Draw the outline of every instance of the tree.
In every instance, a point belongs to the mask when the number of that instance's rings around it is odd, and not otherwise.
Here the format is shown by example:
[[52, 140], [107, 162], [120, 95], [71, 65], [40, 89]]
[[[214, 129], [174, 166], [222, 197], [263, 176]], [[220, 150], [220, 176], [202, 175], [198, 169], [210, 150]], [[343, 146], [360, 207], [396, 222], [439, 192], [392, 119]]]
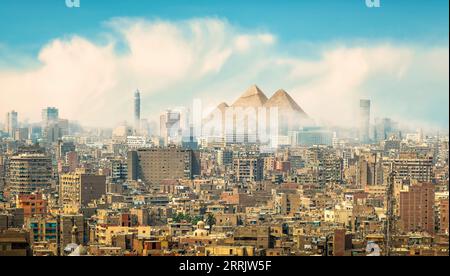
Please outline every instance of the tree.
[[216, 220], [213, 214], [209, 213], [211, 214], [208, 214], [205, 222], [209, 227], [209, 232], [211, 233], [213, 225], [217, 224], [216, 223]]

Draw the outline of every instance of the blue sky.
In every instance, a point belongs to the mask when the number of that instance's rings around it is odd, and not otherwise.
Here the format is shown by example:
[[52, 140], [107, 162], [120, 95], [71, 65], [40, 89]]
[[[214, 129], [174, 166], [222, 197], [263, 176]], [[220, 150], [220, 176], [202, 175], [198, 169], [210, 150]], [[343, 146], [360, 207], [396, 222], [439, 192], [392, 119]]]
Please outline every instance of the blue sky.
[[346, 0], [342, 1], [330, 0], [243, 0], [102, 0], [81, 0], [82, 9], [67, 9], [64, 0], [2, 0], [0, 11], [0, 41], [10, 47], [28, 53], [35, 53], [49, 40], [69, 34], [77, 34], [94, 37], [104, 28], [102, 23], [113, 17], [139, 17], [175, 20], [209, 16], [223, 18], [240, 27], [252, 29], [257, 28], [276, 33], [283, 42], [302, 41], [310, 42], [353, 39], [392, 40], [400, 42], [437, 43], [448, 43], [448, 18], [449, 2], [445, 0], [382, 0], [382, 9], [367, 9], [363, 0]]
[[[382, 8], [368, 9], [364, 0], [150, 0], [81, 0], [81, 9], [68, 9], [64, 0], [1, 0], [0, 7], [0, 88], [19, 96], [1, 95], [0, 109], [19, 109], [20, 98], [39, 95], [42, 101], [34, 104], [59, 106], [62, 114], [81, 121], [92, 119], [96, 123], [106, 122], [113, 124], [123, 119], [129, 120], [132, 112], [121, 115], [117, 110], [132, 109], [131, 98], [123, 91], [132, 91], [138, 86], [142, 91], [144, 116], [151, 117], [170, 105], [185, 105], [194, 97], [200, 97], [213, 104], [215, 100], [231, 102], [249, 86], [256, 83], [270, 96], [278, 88], [286, 88], [306, 111], [319, 119], [332, 124], [348, 123], [352, 116], [348, 111], [359, 98], [371, 98], [374, 103], [374, 117], [391, 117], [398, 120], [448, 129], [448, 68], [449, 2], [445, 0], [381, 0]], [[31, 106], [23, 107], [22, 116], [32, 121], [38, 119], [40, 107]], [[91, 112], [78, 112], [84, 105], [94, 101], [96, 105]], [[338, 122], [332, 122], [337, 112], [346, 118]], [[68, 74], [77, 79], [70, 88]], [[328, 103], [329, 114], [320, 109]], [[26, 82], [36, 83], [31, 87], [24, 86]], [[67, 75], [60, 75], [59, 71], [68, 71]], [[121, 46], [125, 46], [126, 52], [120, 52]]]

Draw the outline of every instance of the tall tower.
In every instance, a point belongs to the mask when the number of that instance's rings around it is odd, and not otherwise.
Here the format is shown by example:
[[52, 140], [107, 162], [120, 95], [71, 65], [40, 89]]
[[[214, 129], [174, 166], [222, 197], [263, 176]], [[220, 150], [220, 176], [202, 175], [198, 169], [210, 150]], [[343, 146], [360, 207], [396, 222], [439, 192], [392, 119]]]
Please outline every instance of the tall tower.
[[370, 115], [371, 101], [369, 100], [360, 100], [359, 117], [359, 139], [361, 143], [367, 143], [371, 140], [369, 138], [370, 122]]
[[18, 113], [13, 110], [13, 111], [7, 113], [6, 116], [6, 121], [5, 130], [9, 135], [10, 137], [14, 137], [15, 132], [18, 127]]
[[53, 107], [48, 107], [42, 110], [42, 122], [44, 126], [48, 126], [48, 125], [53, 123], [57, 123], [59, 119], [59, 111], [57, 108]]
[[138, 132], [140, 129], [141, 111], [141, 107], [140, 92], [141, 91], [137, 90], [134, 95], [134, 127], [136, 132]]

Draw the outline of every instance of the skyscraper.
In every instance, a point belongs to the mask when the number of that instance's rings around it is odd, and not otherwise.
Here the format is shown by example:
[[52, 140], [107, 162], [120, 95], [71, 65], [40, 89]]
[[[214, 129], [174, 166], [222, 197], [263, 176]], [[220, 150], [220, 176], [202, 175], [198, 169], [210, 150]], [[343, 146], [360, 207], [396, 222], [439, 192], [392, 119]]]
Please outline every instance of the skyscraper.
[[21, 194], [30, 194], [35, 192], [44, 190], [51, 187], [52, 167], [52, 162], [51, 158], [43, 154], [33, 153], [24, 153], [12, 157], [10, 161], [8, 172], [8, 182], [9, 190], [12, 195]]
[[13, 110], [13, 111], [10, 112], [6, 114], [6, 121], [5, 130], [9, 135], [10, 137], [14, 137], [16, 129], [18, 128], [18, 113]]
[[134, 125], [135, 131], [139, 131], [140, 130], [141, 108], [140, 92], [138, 89], [135, 93], [134, 98]]
[[180, 111], [175, 109], [168, 109], [165, 113], [160, 116], [160, 135], [164, 140], [165, 145], [181, 143], [182, 129], [181, 123], [181, 119], [182, 115]]
[[53, 107], [48, 107], [42, 110], [42, 122], [45, 127], [51, 123], [57, 123], [59, 118], [59, 111], [57, 108]]
[[383, 141], [389, 138], [389, 136], [393, 131], [393, 123], [391, 119], [389, 118], [385, 118], [381, 119], [377, 118], [376, 120], [375, 118], [375, 127], [374, 140], [377, 142]]
[[369, 141], [370, 120], [370, 113], [371, 101], [369, 100], [360, 100], [360, 104], [359, 113], [360, 111], [359, 118], [359, 139], [361, 143], [368, 143]]
[[43, 136], [45, 139], [49, 144], [57, 142], [57, 141], [62, 135], [61, 130], [59, 126], [59, 111], [57, 108], [53, 107], [47, 107], [42, 110], [42, 122]]

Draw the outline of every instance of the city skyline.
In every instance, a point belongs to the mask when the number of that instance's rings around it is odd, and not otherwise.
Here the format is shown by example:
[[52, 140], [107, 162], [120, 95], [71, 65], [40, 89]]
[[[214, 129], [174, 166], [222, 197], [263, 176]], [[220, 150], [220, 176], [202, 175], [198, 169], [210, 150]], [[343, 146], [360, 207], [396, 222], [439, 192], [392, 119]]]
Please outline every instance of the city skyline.
[[279, 273], [285, 259], [270, 257], [347, 256], [449, 256], [449, 1], [442, 0], [197, 0], [189, 2], [182, 0], [2, 0], [0, 8], [0, 256], [171, 256], [154, 261], [168, 273], [193, 272], [200, 274], [263, 272]]
[[[284, 19], [277, 23], [271, 19], [268, 2], [253, 8], [269, 19], [265, 23], [258, 20], [252, 22], [231, 12], [232, 4], [209, 4], [202, 9], [195, 5], [182, 17], [178, 11], [184, 6], [179, 2], [156, 17], [158, 4], [135, 4], [124, 7], [117, 3], [101, 6], [104, 1], [92, 1], [85, 3], [78, 9], [69, 9], [57, 1], [49, 1], [38, 5], [30, 1], [28, 5], [36, 6], [36, 15], [57, 11], [59, 16], [66, 15], [67, 31], [56, 26], [47, 28], [48, 22], [33, 22], [47, 30], [40, 36], [26, 35], [26, 30], [14, 25], [15, 33], [24, 33], [22, 41], [12, 34], [13, 30], [5, 30], [0, 43], [0, 86], [5, 91], [11, 91], [9, 95], [3, 94], [0, 109], [4, 112], [14, 109], [31, 122], [40, 118], [39, 110], [46, 106], [58, 106], [62, 116], [86, 125], [112, 127], [125, 120], [133, 123], [133, 102], [128, 95], [138, 87], [141, 92], [141, 117], [156, 121], [161, 111], [176, 106], [189, 106], [196, 97], [211, 106], [235, 99], [250, 85], [258, 84], [268, 95], [283, 87], [314, 118], [326, 125], [354, 127], [359, 99], [371, 99], [374, 117], [387, 117], [403, 123], [448, 132], [448, 28], [436, 23], [449, 17], [442, 9], [436, 10], [443, 1], [431, 1], [424, 10], [419, 4], [385, 1], [383, 7], [375, 10], [367, 8], [363, 1], [351, 1], [337, 5], [327, 1], [316, 5], [308, 2], [301, 4], [287, 3], [286, 8], [277, 8], [274, 12], [293, 16], [294, 12], [289, 7], [303, 13], [310, 11], [324, 13], [323, 4], [334, 11], [328, 21], [335, 20], [345, 26], [324, 28], [319, 20], [306, 17], [310, 30], [305, 30], [305, 24], [299, 24], [299, 31], [293, 30]], [[387, 26], [388, 22], [411, 25], [413, 14], [422, 19], [432, 20], [415, 32], [405, 26], [400, 34]], [[13, 2], [7, 1], [3, 10], [17, 11], [25, 9], [27, 1]], [[339, 17], [350, 13], [355, 14], [362, 26], [349, 25], [352, 20]], [[1, 17], [5, 26], [10, 26], [7, 15]], [[25, 97], [33, 97], [34, 101], [26, 102], [20, 100]], [[101, 11], [100, 15], [92, 16], [88, 11]], [[36, 20], [35, 15], [30, 17], [31, 22]], [[362, 21], [361, 14], [368, 16]], [[87, 32], [85, 23], [91, 27]]]

